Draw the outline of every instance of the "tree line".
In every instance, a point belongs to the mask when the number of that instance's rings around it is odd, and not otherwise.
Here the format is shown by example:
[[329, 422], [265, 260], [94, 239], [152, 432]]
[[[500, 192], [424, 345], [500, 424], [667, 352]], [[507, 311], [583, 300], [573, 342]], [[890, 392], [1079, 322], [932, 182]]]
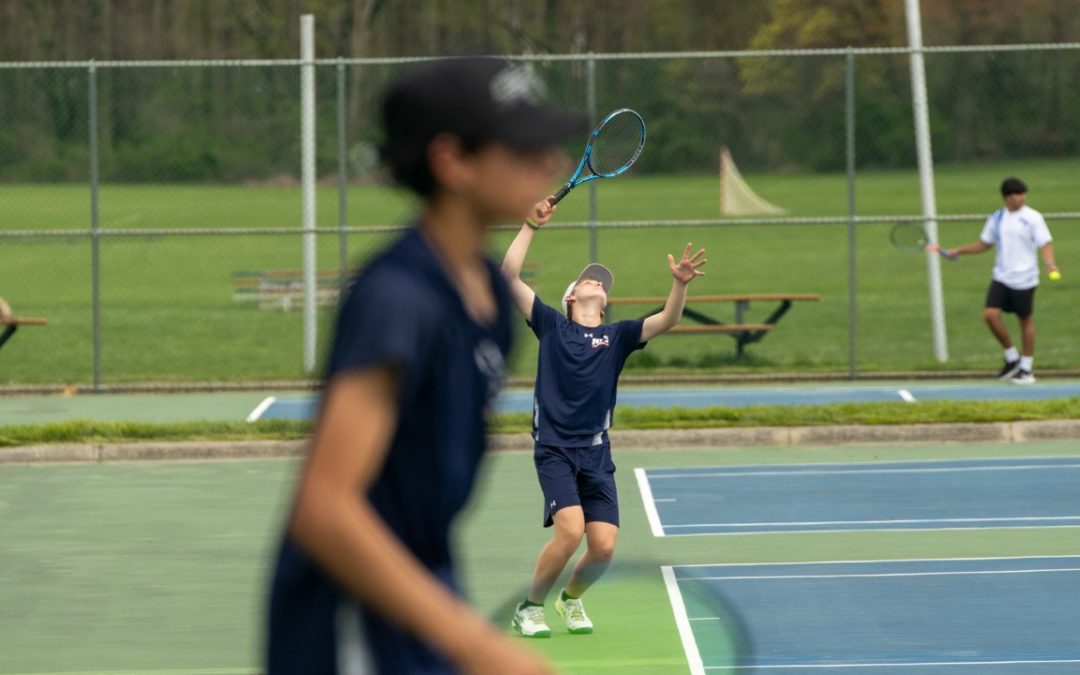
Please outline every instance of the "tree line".
[[[649, 2], [542, 0], [11, 0], [0, 4], [0, 61], [297, 58], [300, 14], [316, 15], [317, 53], [320, 58], [421, 56], [473, 52], [529, 55], [901, 46], [907, 43], [901, 0], [653, 0]], [[646, 115], [651, 139], [640, 170], [659, 172], [697, 172], [715, 169], [717, 145], [728, 144], [743, 167], [789, 170], [830, 170], [843, 166], [844, 63], [841, 57], [597, 61], [595, 73], [598, 109], [630, 104]], [[296, 172], [298, 146], [298, 76], [295, 68], [100, 68], [95, 75], [103, 175], [112, 180], [254, 180]], [[1080, 147], [1080, 117], [1069, 114], [1080, 102], [1080, 52], [1052, 51], [928, 55], [927, 68], [935, 157], [947, 161], [1074, 154]], [[82, 180], [86, 172], [88, 73], [79, 69], [0, 70], [0, 180]], [[1080, 3], [1049, 0], [937, 0], [923, 3], [924, 40], [928, 45], [1066, 42], [1080, 35]], [[890, 56], [857, 58], [855, 94], [860, 165], [911, 166], [914, 155], [907, 58]], [[349, 157], [355, 174], [369, 169], [377, 132], [377, 92], [398, 69], [382, 66], [345, 69]], [[320, 172], [335, 171], [337, 70], [324, 66], [318, 72]], [[584, 109], [587, 72], [584, 61], [537, 64], [554, 99]]]

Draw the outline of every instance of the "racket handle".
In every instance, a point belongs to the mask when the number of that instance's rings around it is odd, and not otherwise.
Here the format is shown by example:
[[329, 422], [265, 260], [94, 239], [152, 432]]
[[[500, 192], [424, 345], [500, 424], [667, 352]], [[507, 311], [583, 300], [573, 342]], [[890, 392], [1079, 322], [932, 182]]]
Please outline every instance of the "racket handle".
[[939, 249], [939, 254], [944, 258], [952, 262], [956, 262], [959, 256], [955, 255], [950, 256], [944, 249]]
[[573, 184], [567, 183], [555, 194], [552, 203], [552, 205], [558, 204], [573, 188]]

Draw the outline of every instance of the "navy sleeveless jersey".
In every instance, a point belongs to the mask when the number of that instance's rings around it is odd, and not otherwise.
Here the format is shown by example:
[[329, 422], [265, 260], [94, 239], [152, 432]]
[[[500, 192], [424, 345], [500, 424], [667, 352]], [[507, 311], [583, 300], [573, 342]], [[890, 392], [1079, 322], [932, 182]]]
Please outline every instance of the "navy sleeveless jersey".
[[539, 354], [535, 387], [533, 424], [535, 440], [540, 444], [567, 447], [581, 447], [601, 444], [605, 438], [615, 406], [618, 378], [627, 358], [634, 351], [645, 347], [646, 343], [641, 342], [643, 320], [621, 321], [592, 328], [573, 322], [543, 302], [536, 296], [529, 325], [539, 340]]
[[[511, 344], [511, 307], [508, 289], [494, 264], [486, 261], [497, 303], [498, 317], [491, 326], [478, 326], [468, 315], [463, 304], [419, 230], [413, 228], [372, 261], [354, 282], [339, 312], [327, 376], [389, 365], [399, 371], [399, 421], [384, 465], [366, 496], [394, 533], [428, 570], [453, 590], [457, 590], [449, 538], [450, 525], [469, 497], [485, 446], [485, 418], [501, 380], [503, 365]], [[414, 637], [365, 609], [321, 570], [286, 534], [280, 548], [271, 591], [267, 654], [268, 675], [299, 673], [454, 673], [452, 666]]]

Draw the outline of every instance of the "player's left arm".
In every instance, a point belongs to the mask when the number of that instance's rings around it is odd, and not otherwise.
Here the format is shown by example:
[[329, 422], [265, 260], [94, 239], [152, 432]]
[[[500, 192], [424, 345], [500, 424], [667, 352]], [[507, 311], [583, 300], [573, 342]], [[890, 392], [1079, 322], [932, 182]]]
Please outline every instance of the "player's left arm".
[[1048, 272], [1052, 274], [1052, 280], [1054, 280], [1054, 273], [1058, 271], [1051, 234], [1041, 214], [1037, 221], [1033, 232], [1035, 244], [1039, 247], [1043, 260], [1048, 268]]
[[1041, 255], [1049, 271], [1052, 272], [1059, 270], [1056, 262], [1054, 248], [1052, 242], [1048, 242], [1040, 248]]
[[692, 243], [687, 243], [681, 259], [677, 264], [672, 254], [667, 256], [673, 279], [672, 288], [662, 311], [646, 318], [643, 323], [640, 341], [644, 343], [669, 330], [679, 322], [685, 306], [688, 284], [698, 277], [705, 274], [698, 269], [708, 261], [704, 257], [705, 249], [700, 249], [691, 256]]

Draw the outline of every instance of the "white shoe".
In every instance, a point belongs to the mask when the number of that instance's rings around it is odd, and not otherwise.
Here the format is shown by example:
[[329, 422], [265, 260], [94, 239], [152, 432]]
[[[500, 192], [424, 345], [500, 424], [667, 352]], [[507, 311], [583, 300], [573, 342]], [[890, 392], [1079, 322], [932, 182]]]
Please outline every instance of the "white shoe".
[[1027, 385], [1034, 384], [1036, 380], [1031, 371], [1020, 369], [1010, 378], [1012, 383], [1020, 385]]
[[593, 632], [593, 625], [586, 614], [581, 599], [566, 599], [565, 602], [561, 591], [555, 603], [555, 608], [558, 614], [565, 620], [568, 631], [572, 634], [588, 634]]
[[531, 606], [525, 607], [520, 604], [516, 607], [512, 622], [512, 628], [524, 637], [546, 638], [551, 636], [551, 631], [545, 620], [543, 606]]

